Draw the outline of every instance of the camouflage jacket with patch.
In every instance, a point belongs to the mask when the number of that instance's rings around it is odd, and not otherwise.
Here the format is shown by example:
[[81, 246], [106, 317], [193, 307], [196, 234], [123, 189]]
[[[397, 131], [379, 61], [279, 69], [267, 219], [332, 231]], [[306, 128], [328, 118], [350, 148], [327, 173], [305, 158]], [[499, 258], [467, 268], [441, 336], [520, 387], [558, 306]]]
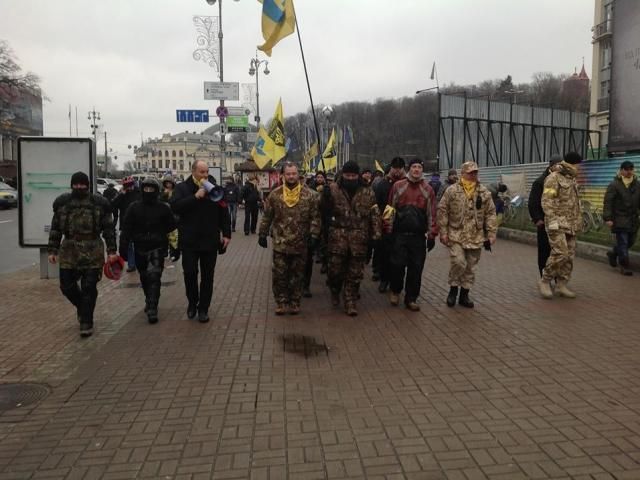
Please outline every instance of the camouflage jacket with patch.
[[328, 238], [327, 247], [329, 253], [344, 255], [350, 253], [355, 256], [366, 256], [369, 240], [379, 240], [381, 233], [381, 222], [379, 210], [373, 190], [369, 187], [360, 186], [351, 199], [345, 190], [341, 188], [339, 182], [331, 184], [329, 189], [323, 192], [321, 203], [322, 210], [328, 219]]
[[113, 219], [109, 202], [102, 195], [92, 194], [83, 199], [74, 199], [70, 193], [66, 193], [56, 198], [53, 204], [53, 215], [49, 237], [48, 248], [48, 254], [58, 255], [60, 268], [67, 269], [83, 269], [102, 268], [104, 263], [104, 244], [101, 235], [106, 243], [108, 254], [116, 254], [116, 243]]
[[284, 186], [280, 185], [269, 194], [264, 214], [261, 221], [259, 231], [260, 236], [268, 236], [270, 229], [273, 240], [273, 251], [289, 254], [307, 254], [309, 238], [320, 238], [321, 222], [319, 212], [319, 195], [306, 187], [302, 187], [298, 203], [292, 207], [288, 207], [284, 202], [283, 191]]
[[576, 180], [576, 169], [562, 162], [552, 168], [551, 173], [545, 178], [541, 202], [545, 217], [545, 227], [548, 232], [559, 231], [571, 234], [579, 233], [582, 229], [582, 218], [579, 198]]
[[447, 188], [443, 195], [437, 208], [438, 227], [441, 235], [447, 235], [450, 242], [459, 243], [464, 248], [471, 249], [480, 248], [489, 235], [495, 236], [497, 232], [496, 210], [489, 190], [481, 184], [477, 185], [475, 193], [471, 199], [468, 199], [462, 186], [459, 182]]

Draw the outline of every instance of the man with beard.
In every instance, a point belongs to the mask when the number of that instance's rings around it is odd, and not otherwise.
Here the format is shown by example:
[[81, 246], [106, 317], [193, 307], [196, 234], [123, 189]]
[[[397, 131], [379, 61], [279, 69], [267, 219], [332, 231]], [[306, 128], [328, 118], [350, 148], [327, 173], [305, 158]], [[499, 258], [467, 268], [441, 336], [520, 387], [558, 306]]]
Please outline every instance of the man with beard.
[[369, 240], [378, 240], [380, 236], [380, 221], [378, 208], [372, 189], [361, 185], [359, 167], [356, 162], [348, 161], [343, 165], [340, 179], [323, 190], [321, 201], [322, 211], [331, 219], [328, 235], [328, 282], [331, 292], [332, 304], [337, 307], [340, 302], [340, 292], [344, 291], [344, 308], [347, 315], [354, 316], [358, 314], [356, 304], [359, 294], [359, 287], [363, 274]]
[[582, 157], [577, 152], [568, 152], [564, 157], [563, 161], [553, 167], [551, 173], [545, 179], [541, 202], [545, 217], [545, 225], [551, 249], [550, 255], [543, 270], [539, 285], [540, 294], [546, 299], [553, 299], [553, 293], [550, 282], [556, 280], [555, 292], [562, 297], [569, 298], [576, 298], [575, 293], [567, 288], [567, 284], [571, 277], [576, 246], [576, 236], [582, 229], [582, 217], [576, 180], [578, 169], [577, 165], [582, 162]]
[[317, 244], [320, 233], [320, 221], [317, 195], [300, 183], [298, 168], [294, 163], [286, 162], [283, 166], [283, 184], [272, 191], [260, 225], [258, 245], [267, 249], [267, 237], [270, 231], [273, 241], [272, 287], [276, 305], [275, 313], [280, 316], [287, 312], [294, 315], [299, 313], [303, 287], [305, 266], [308, 256], [308, 249]]
[[421, 159], [415, 158], [409, 162], [409, 172], [406, 178], [394, 183], [391, 190], [388, 205], [394, 209], [394, 218], [392, 230], [391, 267], [391, 287], [390, 302], [393, 306], [397, 306], [399, 302], [399, 296], [404, 287], [405, 293], [404, 304], [411, 311], [420, 311], [417, 301], [420, 292], [422, 273], [427, 252], [433, 250], [438, 232], [436, 221], [436, 200], [434, 191], [428, 182], [423, 179], [423, 165]]
[[51, 224], [48, 246], [48, 261], [53, 264], [59, 263], [60, 269], [59, 277], [61, 290], [65, 297], [76, 307], [81, 337], [87, 337], [93, 334], [93, 317], [98, 293], [96, 284], [100, 281], [104, 262], [104, 258], [105, 240], [109, 263], [117, 261], [114, 226], [109, 201], [100, 195], [89, 193], [89, 177], [84, 172], [75, 172], [71, 178], [72, 192], [63, 194], [56, 198], [53, 204], [54, 213]]
[[[381, 239], [376, 242], [373, 259], [374, 281], [378, 280], [380, 281], [378, 289], [380, 293], [386, 292], [389, 286], [391, 277], [389, 260], [390, 256], [391, 241], [390, 232], [386, 232], [383, 227]], [[394, 183], [399, 180], [405, 178], [405, 160], [399, 156], [392, 159], [387, 175], [374, 187], [375, 196], [377, 205], [384, 224], [385, 213], [385, 209], [388, 203], [389, 194]]]
[[371, 186], [373, 179], [373, 174], [371, 170], [367, 168], [362, 171], [361, 176], [363, 185], [367, 186]]
[[136, 245], [135, 253], [136, 263], [145, 297], [145, 309], [150, 325], [158, 322], [158, 304], [160, 295], [161, 281], [164, 265], [164, 259], [168, 244], [168, 233], [176, 229], [176, 222], [173, 214], [168, 204], [159, 200], [160, 190], [160, 183], [155, 178], [147, 177], [141, 183], [141, 192], [142, 200], [132, 203], [124, 216], [120, 240], [120, 256], [126, 260], [128, 251], [128, 242], [133, 241]]

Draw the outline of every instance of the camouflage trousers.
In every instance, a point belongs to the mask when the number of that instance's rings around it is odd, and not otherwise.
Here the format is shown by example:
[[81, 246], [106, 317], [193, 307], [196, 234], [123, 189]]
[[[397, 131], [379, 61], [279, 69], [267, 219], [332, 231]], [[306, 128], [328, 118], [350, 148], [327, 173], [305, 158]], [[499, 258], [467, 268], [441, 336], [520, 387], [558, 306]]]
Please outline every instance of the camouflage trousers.
[[449, 247], [450, 260], [449, 283], [450, 286], [459, 287], [470, 290], [474, 283], [475, 277], [475, 271], [481, 256], [481, 248], [464, 249], [460, 243], [452, 243]]
[[344, 299], [345, 305], [355, 304], [358, 298], [360, 282], [363, 277], [363, 272], [366, 258], [349, 254], [345, 255], [341, 255], [330, 253], [328, 259], [328, 284], [333, 294], [339, 294], [344, 289]]
[[299, 305], [301, 300], [303, 288], [306, 254], [287, 254], [274, 251], [273, 254], [272, 277], [272, 289], [276, 303], [283, 304]]
[[576, 236], [563, 232], [551, 231], [547, 231], [551, 252], [542, 273], [543, 280], [550, 282], [554, 278], [558, 281], [568, 282], [571, 276], [576, 248]]

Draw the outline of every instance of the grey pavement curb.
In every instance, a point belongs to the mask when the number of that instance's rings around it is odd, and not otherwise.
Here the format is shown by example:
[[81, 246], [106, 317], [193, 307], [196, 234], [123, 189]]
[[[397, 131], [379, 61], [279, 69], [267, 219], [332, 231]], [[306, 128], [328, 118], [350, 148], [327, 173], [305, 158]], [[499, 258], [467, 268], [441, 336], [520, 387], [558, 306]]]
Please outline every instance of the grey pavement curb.
[[[609, 263], [606, 254], [610, 247], [590, 243], [581, 241], [577, 241], [576, 255], [579, 257], [603, 263]], [[537, 243], [536, 233], [532, 232], [500, 227], [498, 231], [498, 237], [505, 239], [535, 246]], [[631, 269], [635, 271], [640, 271], [640, 254], [634, 252], [630, 252]]]

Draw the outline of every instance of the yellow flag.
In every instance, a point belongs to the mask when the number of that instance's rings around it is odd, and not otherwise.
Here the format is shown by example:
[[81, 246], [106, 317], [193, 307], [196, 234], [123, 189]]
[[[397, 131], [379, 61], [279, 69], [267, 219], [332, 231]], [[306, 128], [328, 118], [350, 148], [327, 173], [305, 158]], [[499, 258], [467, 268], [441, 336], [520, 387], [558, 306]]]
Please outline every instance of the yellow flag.
[[258, 168], [263, 169], [273, 157], [274, 146], [274, 142], [269, 136], [267, 131], [261, 126], [258, 133], [258, 137], [251, 152], [251, 156]]
[[324, 169], [322, 163], [322, 161], [318, 164], [317, 171], [327, 171], [332, 170], [337, 168], [337, 155], [335, 146], [336, 140], [336, 132], [334, 127], [328, 142], [322, 155], [322, 158], [324, 162]]
[[283, 112], [281, 99], [279, 99], [274, 116], [269, 125], [268, 134], [273, 143], [272, 160], [272, 164], [274, 165], [286, 155]]
[[384, 169], [378, 160], [375, 160], [375, 167], [376, 171], [379, 171], [384, 173]]
[[265, 52], [270, 57], [272, 48], [283, 38], [291, 34], [295, 31], [295, 16], [293, 0], [258, 0], [262, 5], [262, 32], [265, 42], [262, 46], [258, 46], [258, 49]]
[[304, 155], [303, 160], [303, 165], [307, 166], [306, 170], [307, 172], [310, 168], [309, 167], [311, 163], [311, 160], [317, 156], [319, 152], [318, 146], [317, 142], [314, 142], [309, 149]]

